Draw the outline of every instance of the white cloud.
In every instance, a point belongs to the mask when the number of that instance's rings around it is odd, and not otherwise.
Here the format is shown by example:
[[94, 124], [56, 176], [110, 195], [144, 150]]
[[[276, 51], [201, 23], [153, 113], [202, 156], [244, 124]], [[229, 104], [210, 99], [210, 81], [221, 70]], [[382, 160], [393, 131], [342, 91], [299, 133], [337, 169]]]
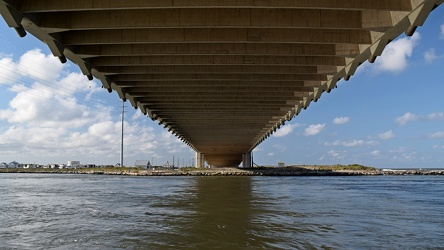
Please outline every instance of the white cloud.
[[430, 49], [425, 52], [424, 53], [424, 59], [427, 63], [431, 63], [437, 59], [439, 57], [436, 54], [435, 49], [432, 48]]
[[5, 84], [11, 84], [18, 79], [17, 71], [16, 69], [16, 65], [12, 59], [7, 57], [5, 57], [0, 59], [0, 85]]
[[380, 139], [385, 140], [390, 139], [395, 137], [395, 135], [394, 135], [392, 130], [390, 130], [384, 133], [379, 134], [378, 137]]
[[[2, 58], [0, 65], [1, 73], [7, 75], [6, 82], [10, 84], [9, 90], [16, 93], [15, 97], [9, 102], [9, 108], [0, 111], [0, 120], [5, 120], [11, 123], [19, 123], [26, 124], [38, 127], [63, 127], [68, 128], [81, 127], [91, 123], [109, 119], [109, 108], [94, 106], [87, 106], [79, 103], [81, 97], [88, 99], [90, 95], [100, 90], [100, 89], [94, 81], [89, 81], [80, 73], [71, 73], [67, 74], [63, 70], [63, 65], [55, 58], [51, 55], [44, 55], [40, 50], [36, 49], [27, 52], [21, 56], [17, 63], [10, 58]], [[21, 81], [23, 84], [16, 83]]]
[[444, 112], [437, 112], [431, 113], [427, 115], [421, 116], [408, 112], [403, 115], [403, 116], [395, 118], [395, 121], [397, 124], [402, 126], [407, 124], [407, 122], [414, 121], [422, 120], [431, 121], [437, 121], [444, 120]]
[[432, 113], [425, 116], [425, 119], [428, 120], [433, 121], [444, 120], [444, 113], [442, 112], [434, 112], [436, 113]]
[[140, 112], [135, 112], [133, 116], [130, 118], [134, 121], [137, 120], [142, 117], [144, 116], [142, 112], [139, 110], [138, 111]]
[[253, 149], [253, 152], [258, 152], [263, 151], [263, 149], [259, 147], [257, 147]]
[[375, 151], [370, 152], [370, 155], [375, 156], [380, 156], [381, 154], [382, 153], [378, 150], [373, 150]]
[[[66, 73], [58, 60], [53, 61], [52, 55], [44, 55], [38, 49], [25, 53], [16, 63], [10, 58], [0, 58], [0, 84], [4, 83], [8, 85], [13, 97], [6, 108], [0, 110], [0, 150], [1, 157], [9, 156], [21, 161], [32, 158], [37, 158], [41, 159], [49, 157], [67, 160], [71, 157], [75, 159], [98, 158], [106, 162], [119, 158], [121, 139], [121, 122], [119, 117], [113, 118], [112, 109], [95, 104], [101, 101], [99, 96], [94, 96], [95, 100], [94, 104], [85, 102], [100, 90], [95, 81], [89, 81], [80, 73]], [[152, 127], [125, 122], [124, 145], [125, 157], [149, 156], [154, 158], [160, 154], [175, 152], [187, 152], [188, 147], [165, 130], [160, 136], [156, 135]], [[132, 115], [132, 119], [137, 119], [141, 115]], [[8, 66], [8, 70], [3, 69]]]
[[89, 108], [85, 105], [82, 105], [77, 102], [77, 99], [72, 96], [61, 95], [57, 93], [52, 92], [44, 87], [37, 83], [31, 87], [18, 93], [9, 103], [9, 108], [4, 110], [0, 110], [0, 119], [6, 120], [11, 123], [27, 123], [42, 126], [48, 126], [55, 127], [59, 126], [70, 127], [81, 127], [93, 121], [100, 121], [109, 118], [108, 108], [101, 108], [99, 113], [97, 108], [95, 112], [91, 112]]
[[395, 118], [395, 122], [399, 125], [403, 126], [404, 124], [405, 126], [407, 122], [411, 121], [415, 121], [419, 119], [419, 117], [412, 113], [408, 112], [403, 115], [403, 116]]
[[272, 135], [275, 137], [283, 137], [292, 133], [293, 130], [299, 126], [299, 124], [295, 123], [297, 124], [289, 124], [285, 125], [278, 130]]
[[393, 149], [388, 152], [392, 153], [403, 153], [408, 151], [410, 150], [406, 147], [400, 147]]
[[47, 81], [53, 81], [60, 77], [61, 71], [64, 66], [57, 58], [52, 55], [46, 55], [42, 53], [40, 49], [35, 49], [27, 52], [20, 57], [17, 69], [20, 73], [20, 74], [25, 76], [30, 77], [36, 80]]
[[411, 162], [415, 158], [414, 156], [416, 155], [415, 152], [408, 152], [410, 153], [405, 153], [398, 155], [393, 156], [392, 159], [396, 161], [407, 162]]
[[421, 38], [420, 34], [417, 32], [410, 37], [406, 37], [398, 39], [394, 41], [387, 45], [382, 54], [375, 62], [377, 70], [395, 73], [398, 73], [404, 70], [408, 65], [408, 58], [411, 57], [414, 48], [419, 42]]
[[349, 122], [350, 120], [350, 118], [348, 117], [336, 117], [335, 119], [334, 117], [333, 123], [339, 125], [345, 124]]
[[440, 27], [440, 29], [441, 33], [440, 31], [441, 35], [440, 33], [441, 39], [444, 39], [444, 25], [443, 23]]
[[272, 157], [276, 154], [273, 153], [268, 153], [267, 156]]
[[287, 147], [283, 145], [277, 144], [275, 144], [271, 147], [275, 148], [281, 152], [285, 152], [287, 151]]
[[444, 138], [444, 131], [440, 131], [435, 133], [434, 133], [430, 135], [430, 138], [435, 138], [433, 139], [440, 138]]
[[334, 150], [331, 150], [326, 153], [332, 158], [335, 159], [344, 159], [345, 157], [345, 152], [338, 151]]
[[331, 142], [325, 142], [324, 145], [327, 146], [336, 146], [353, 147], [362, 146], [369, 145], [367, 146], [377, 145], [378, 143], [378, 142], [371, 140], [367, 141], [361, 140], [352, 139], [354, 140], [342, 141], [338, 140]]
[[325, 124], [313, 124], [304, 130], [304, 135], [307, 136], [311, 136], [316, 135], [322, 131], [325, 127]]

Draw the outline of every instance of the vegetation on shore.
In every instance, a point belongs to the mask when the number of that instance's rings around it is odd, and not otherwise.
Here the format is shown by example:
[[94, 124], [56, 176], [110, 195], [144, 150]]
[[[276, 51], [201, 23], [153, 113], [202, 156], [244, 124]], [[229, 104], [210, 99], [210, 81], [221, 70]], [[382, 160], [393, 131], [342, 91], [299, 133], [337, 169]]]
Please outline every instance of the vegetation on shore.
[[92, 173], [132, 173], [136, 174], [140, 172], [153, 171], [180, 172], [184, 173], [199, 172], [205, 172], [224, 171], [228, 172], [237, 171], [267, 171], [302, 171], [306, 170], [329, 171], [351, 170], [354, 171], [372, 171], [377, 170], [376, 168], [364, 166], [356, 164], [350, 165], [308, 165], [280, 167], [264, 166], [247, 169], [237, 168], [204, 168], [186, 167], [173, 169], [160, 167], [157, 167], [153, 169], [145, 169], [134, 167], [115, 167], [111, 166], [105, 167], [81, 168], [64, 168], [60, 169], [44, 168], [0, 168], [0, 173], [77, 173], [81, 174], [83, 173], [87, 174]]
[[131, 167], [111, 167], [79, 168], [75, 169], [27, 168], [0, 168], [0, 173], [35, 173], [86, 174], [124, 175], [139, 176], [343, 176], [366, 175], [444, 175], [444, 170], [395, 170], [379, 169], [371, 167], [354, 164], [350, 165], [302, 165], [282, 167], [256, 167], [247, 169], [241, 168], [197, 168], [191, 167], [174, 169], [161, 167], [147, 169]]
[[337, 164], [335, 165], [325, 165], [305, 166], [298, 166], [296, 167], [308, 168], [306, 169], [316, 170], [320, 170], [329, 171], [327, 170], [334, 171], [343, 171], [347, 170], [354, 171], [375, 171], [379, 169], [373, 167], [356, 164], [344, 165]]
[[84, 168], [75, 168], [77, 169], [69, 168], [58, 169], [48, 168], [0, 168], [0, 173], [85, 173], [85, 174], [89, 173], [102, 172], [106, 173], [117, 172], [137, 172], [141, 169], [132, 167], [131, 168], [123, 167], [118, 167], [108, 166], [110, 167], [106, 167]]

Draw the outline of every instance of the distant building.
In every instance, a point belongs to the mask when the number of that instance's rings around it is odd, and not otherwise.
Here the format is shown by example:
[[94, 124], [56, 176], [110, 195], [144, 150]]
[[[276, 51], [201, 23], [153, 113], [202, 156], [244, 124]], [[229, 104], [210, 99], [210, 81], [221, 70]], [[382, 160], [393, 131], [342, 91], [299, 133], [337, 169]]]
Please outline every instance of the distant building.
[[174, 168], [174, 164], [168, 162], [168, 161], [162, 166], [165, 168]]
[[134, 165], [135, 167], [144, 168], [151, 168], [152, 166], [150, 162], [151, 161], [145, 160], [136, 160], [135, 164]]
[[0, 168], [7, 168], [8, 166], [8, 164], [4, 162], [3, 162], [1, 163], [0, 164]]
[[286, 166], [284, 162], [278, 162], [278, 167], [285, 167]]
[[7, 167], [10, 168], [15, 168], [19, 167], [19, 163], [15, 161], [11, 162], [10, 162]]
[[22, 167], [24, 168], [29, 168], [27, 169], [32, 168], [38, 168], [38, 165], [36, 164], [27, 164]]
[[49, 168], [54, 169], [59, 169], [59, 165], [57, 164], [49, 164]]
[[80, 166], [80, 161], [68, 161], [67, 164], [67, 168], [76, 168]]

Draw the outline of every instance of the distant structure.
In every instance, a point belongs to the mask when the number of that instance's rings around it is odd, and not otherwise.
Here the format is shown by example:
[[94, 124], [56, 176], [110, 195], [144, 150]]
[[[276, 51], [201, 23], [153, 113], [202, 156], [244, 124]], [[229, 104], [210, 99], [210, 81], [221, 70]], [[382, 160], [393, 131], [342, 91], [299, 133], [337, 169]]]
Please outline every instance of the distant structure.
[[75, 168], [80, 166], [80, 161], [68, 161], [67, 163], [67, 167], [70, 168]]
[[145, 160], [136, 160], [135, 164], [134, 165], [135, 167], [144, 168], [151, 168], [152, 166], [150, 162], [151, 161]]
[[286, 166], [284, 162], [278, 162], [278, 167], [285, 167]]
[[165, 168], [174, 168], [174, 163], [169, 163], [169, 161], [168, 161], [162, 166]]
[[12, 162], [10, 162], [7, 167], [10, 168], [18, 168], [20, 164], [18, 162], [14, 161]]

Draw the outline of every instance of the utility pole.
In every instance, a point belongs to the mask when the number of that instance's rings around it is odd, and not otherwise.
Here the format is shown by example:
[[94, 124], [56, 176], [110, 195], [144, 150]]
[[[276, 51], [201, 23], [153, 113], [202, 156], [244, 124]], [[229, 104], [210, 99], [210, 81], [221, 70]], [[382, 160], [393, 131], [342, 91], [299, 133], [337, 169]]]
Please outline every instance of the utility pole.
[[122, 99], [122, 112], [121, 129], [121, 148], [120, 163], [120, 167], [123, 167], [123, 147], [124, 131], [124, 111], [125, 105], [124, 107], [124, 102]]

